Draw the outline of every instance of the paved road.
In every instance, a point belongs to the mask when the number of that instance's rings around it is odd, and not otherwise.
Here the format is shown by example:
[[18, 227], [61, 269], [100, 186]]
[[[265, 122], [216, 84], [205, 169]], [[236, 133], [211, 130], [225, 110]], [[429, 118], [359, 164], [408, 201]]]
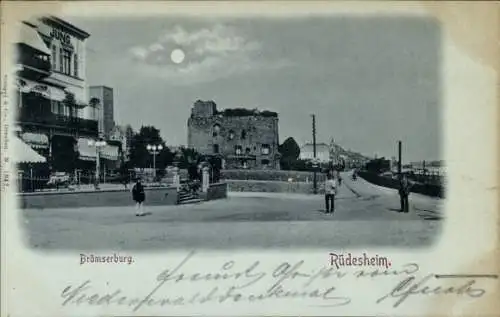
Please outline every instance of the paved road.
[[323, 214], [324, 202], [322, 196], [276, 193], [231, 193], [227, 199], [192, 205], [149, 207], [151, 215], [144, 217], [135, 217], [133, 207], [105, 208], [24, 210], [24, 221], [29, 237], [29, 244], [35, 248], [50, 249], [71, 249], [80, 251], [100, 249], [114, 250], [149, 249], [199, 248], [204, 247], [218, 249], [241, 247], [252, 248], [285, 248], [306, 247], [329, 248], [334, 246], [359, 247], [372, 245], [385, 246], [425, 246], [431, 244], [440, 232], [441, 222], [437, 220], [442, 217], [440, 210], [441, 200], [413, 194], [411, 198], [412, 211], [407, 214], [397, 213], [399, 201], [396, 191], [372, 185], [360, 179], [353, 181], [344, 174], [344, 182], [336, 201], [336, 211], [334, 216]]

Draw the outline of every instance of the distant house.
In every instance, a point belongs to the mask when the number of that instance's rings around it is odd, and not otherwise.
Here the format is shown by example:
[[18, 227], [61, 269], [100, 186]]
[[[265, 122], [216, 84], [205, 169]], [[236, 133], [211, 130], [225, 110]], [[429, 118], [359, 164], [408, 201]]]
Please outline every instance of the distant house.
[[[329, 162], [330, 158], [330, 150], [329, 146], [325, 143], [317, 143], [316, 146], [316, 158], [321, 162]], [[302, 146], [300, 150], [300, 154], [299, 158], [305, 160], [310, 160], [314, 158], [314, 147], [312, 143], [307, 143]]]

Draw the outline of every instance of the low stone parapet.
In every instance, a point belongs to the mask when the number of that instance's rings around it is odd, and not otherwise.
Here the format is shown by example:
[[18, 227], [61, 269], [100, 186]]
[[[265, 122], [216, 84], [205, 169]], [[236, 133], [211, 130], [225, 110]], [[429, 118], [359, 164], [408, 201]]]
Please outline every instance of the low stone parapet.
[[[399, 182], [397, 179], [386, 177], [373, 173], [362, 171], [358, 172], [358, 174], [360, 177], [373, 184], [394, 189], [399, 189]], [[427, 184], [418, 183], [414, 183], [411, 188], [411, 192], [416, 193], [422, 194], [428, 196], [435, 197], [444, 198], [445, 194], [445, 189], [443, 185]]]
[[228, 187], [227, 183], [223, 182], [224, 183], [220, 183], [210, 184], [210, 185], [206, 194], [206, 200], [210, 200], [221, 199], [227, 198]]
[[[236, 192], [279, 192], [298, 193], [302, 193], [309, 194], [313, 193], [313, 184], [304, 182], [289, 182], [281, 181], [259, 180], [224, 180], [228, 185], [229, 191]], [[322, 184], [318, 181], [318, 188]]]
[[[62, 191], [48, 192], [22, 193], [17, 195], [19, 199], [19, 207], [25, 209], [75, 208], [96, 207], [100, 207], [107, 206], [112, 207], [129, 206], [134, 204], [130, 189], [105, 189], [101, 190]], [[177, 202], [177, 191], [175, 187], [146, 187], [146, 198], [145, 205], [153, 206], [168, 205], [175, 205]]]

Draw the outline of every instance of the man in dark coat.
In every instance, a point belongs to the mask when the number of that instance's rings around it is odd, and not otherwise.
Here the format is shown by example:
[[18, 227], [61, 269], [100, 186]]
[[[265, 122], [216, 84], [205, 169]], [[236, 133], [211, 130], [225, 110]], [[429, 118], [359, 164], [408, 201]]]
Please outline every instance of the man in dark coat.
[[143, 210], [143, 204], [145, 200], [145, 191], [144, 187], [141, 182], [141, 179], [138, 178], [135, 185], [133, 186], [132, 191], [132, 197], [133, 199], [136, 203], [136, 216], [141, 216], [145, 215], [144, 211]]
[[411, 186], [411, 184], [408, 179], [406, 175], [402, 174], [404, 175], [400, 176], [399, 191], [401, 206], [401, 212], [405, 212], [405, 213], [409, 212], [409, 197]]

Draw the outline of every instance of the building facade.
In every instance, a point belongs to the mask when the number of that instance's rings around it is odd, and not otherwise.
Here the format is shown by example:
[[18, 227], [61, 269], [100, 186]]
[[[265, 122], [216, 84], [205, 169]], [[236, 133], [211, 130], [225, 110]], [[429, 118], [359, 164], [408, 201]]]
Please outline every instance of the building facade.
[[127, 135], [125, 127], [119, 125], [115, 125], [110, 134], [109, 139], [111, 141], [118, 142], [120, 143], [121, 151], [123, 155], [123, 159], [126, 161], [128, 160], [130, 153], [130, 142], [127, 138]]
[[[329, 162], [330, 158], [330, 149], [328, 145], [324, 143], [317, 143], [316, 146], [316, 159], [320, 162], [324, 163]], [[313, 160], [314, 158], [314, 147], [312, 143], [306, 143], [301, 147], [300, 152], [299, 158], [303, 160]]]
[[110, 137], [115, 125], [114, 120], [114, 98], [113, 89], [109, 87], [100, 85], [102, 86], [89, 86], [89, 100], [96, 98], [98, 99], [99, 103], [97, 107], [98, 109], [98, 115], [97, 113], [99, 133], [105, 138]]
[[[53, 170], [68, 170], [70, 165], [73, 169], [79, 160], [96, 160], [97, 150], [82, 145], [98, 138], [98, 121], [88, 115], [88, 97], [85, 72], [85, 43], [91, 34], [65, 21], [53, 16], [46, 16], [21, 23], [20, 28], [20, 35], [15, 44], [17, 52], [16, 67], [16, 119], [18, 127], [18, 133], [22, 140], [47, 158]], [[115, 149], [111, 147], [100, 149], [109, 157], [113, 157]], [[78, 158], [68, 152], [80, 153]], [[68, 161], [73, 161], [68, 166]]]
[[223, 161], [223, 168], [230, 169], [247, 168], [252, 169], [279, 169], [279, 159], [278, 144], [279, 140], [278, 127], [278, 114], [273, 112], [242, 109], [226, 109], [219, 112], [214, 101], [198, 101], [193, 105], [190, 118], [188, 120], [188, 147], [192, 148], [205, 155], [219, 155]]

